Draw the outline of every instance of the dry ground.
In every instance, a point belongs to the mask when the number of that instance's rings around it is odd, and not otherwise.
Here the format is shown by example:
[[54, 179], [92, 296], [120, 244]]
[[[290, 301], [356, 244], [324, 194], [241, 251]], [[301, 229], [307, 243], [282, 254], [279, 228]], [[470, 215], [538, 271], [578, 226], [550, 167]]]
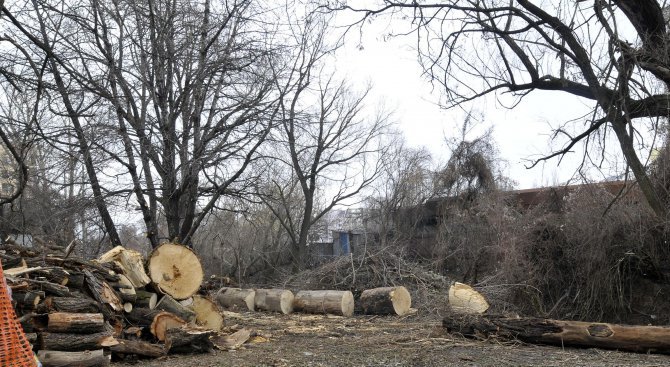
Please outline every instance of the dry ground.
[[226, 324], [228, 329], [247, 328], [257, 333], [259, 342], [245, 344], [241, 349], [233, 351], [221, 351], [211, 354], [172, 356], [163, 359], [116, 363], [114, 367], [129, 366], [166, 367], [283, 366], [644, 366], [670, 366], [670, 356], [626, 353], [593, 349], [578, 349], [529, 345], [518, 343], [500, 343], [492, 340], [484, 341], [475, 341], [444, 333], [438, 320], [415, 315], [403, 318], [360, 316], [351, 318], [298, 314], [284, 316], [261, 313], [234, 313], [226, 312]]

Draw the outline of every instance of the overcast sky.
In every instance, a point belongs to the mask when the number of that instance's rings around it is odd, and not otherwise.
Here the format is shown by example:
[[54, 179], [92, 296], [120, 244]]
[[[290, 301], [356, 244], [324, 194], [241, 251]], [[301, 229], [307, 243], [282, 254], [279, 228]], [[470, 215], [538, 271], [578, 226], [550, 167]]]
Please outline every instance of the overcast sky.
[[[448, 151], [444, 143], [445, 137], [458, 136], [465, 112], [459, 109], [443, 110], [438, 106], [439, 90], [433, 90], [427, 80], [421, 76], [421, 70], [412, 44], [414, 40], [411, 36], [387, 39], [383, 38], [386, 24], [366, 24], [359, 47], [359, 37], [357, 33], [347, 36], [345, 47], [338, 51], [336, 67], [338, 72], [343, 73], [355, 84], [370, 82], [373, 87], [371, 98], [383, 101], [385, 105], [395, 111], [394, 116], [410, 145], [427, 147], [438, 161], [445, 161], [448, 157]], [[561, 141], [551, 141], [550, 136], [552, 129], [564, 122], [587, 114], [590, 109], [587, 101], [562, 93], [538, 91], [532, 93], [513, 110], [505, 109], [491, 97], [478, 100], [467, 108], [483, 116], [484, 120], [473, 133], [473, 137], [492, 126], [495, 140], [500, 152], [500, 157], [505, 163], [505, 173], [516, 182], [519, 189], [560, 184], [576, 177], [575, 171], [584, 153], [580, 148], [562, 160], [554, 159], [529, 170], [525, 168], [529, 161], [548, 154], [562, 145]], [[608, 158], [611, 167], [604, 167], [602, 172], [591, 168], [588, 172], [591, 180], [602, 180], [610, 178], [621, 172], [622, 163], [616, 149], [610, 146]]]

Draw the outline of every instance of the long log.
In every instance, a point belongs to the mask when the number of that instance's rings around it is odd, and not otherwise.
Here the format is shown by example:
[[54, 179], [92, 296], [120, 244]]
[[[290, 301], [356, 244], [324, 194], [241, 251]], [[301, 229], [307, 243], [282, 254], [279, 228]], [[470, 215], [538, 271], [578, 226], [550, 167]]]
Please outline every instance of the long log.
[[362, 311], [366, 314], [387, 314], [404, 315], [411, 309], [411, 296], [405, 287], [400, 286], [398, 287], [388, 287], [369, 289], [362, 292], [359, 300]]
[[147, 326], [151, 325], [157, 315], [163, 311], [159, 310], [144, 308], [134, 307], [131, 311], [124, 316], [132, 323], [136, 325], [143, 326]]
[[44, 367], [101, 367], [108, 366], [110, 362], [110, 356], [105, 356], [102, 349], [79, 352], [69, 352], [45, 350], [38, 351], [38, 358]]
[[257, 310], [276, 312], [280, 312], [284, 314], [290, 314], [293, 310], [294, 295], [290, 290], [276, 289], [257, 289], [255, 293], [254, 304]]
[[156, 358], [160, 357], [166, 354], [166, 351], [163, 345], [149, 343], [149, 342], [138, 340], [118, 340], [118, 344], [109, 348], [115, 354], [122, 354], [126, 355], [131, 354], [147, 357]]
[[197, 314], [192, 310], [182, 305], [172, 297], [168, 295], [164, 295], [162, 299], [156, 304], [156, 309], [166, 311], [171, 313], [175, 315], [188, 322], [190, 322], [194, 320]]
[[44, 303], [51, 310], [55, 310], [60, 312], [81, 313], [96, 313], [100, 311], [98, 303], [93, 300], [88, 298], [66, 297], [47, 297]]
[[105, 331], [100, 333], [86, 334], [58, 333], [43, 332], [38, 334], [38, 342], [40, 349], [64, 351], [80, 351], [96, 349], [112, 346], [118, 344], [118, 341], [113, 337], [111, 332]]
[[206, 330], [199, 328], [185, 327], [174, 328], [167, 330], [165, 340], [165, 346], [168, 351], [172, 353], [205, 353], [213, 350], [214, 346], [210, 338], [215, 332], [211, 330]]
[[254, 301], [256, 293], [255, 289], [249, 289], [231, 288], [223, 287], [217, 293], [215, 299], [222, 306], [228, 308], [237, 308], [243, 310], [255, 311], [255, 305]]
[[166, 243], [154, 249], [149, 258], [148, 263], [149, 276], [153, 282], [162, 292], [171, 296], [177, 300], [181, 300], [190, 297], [197, 292], [203, 282], [204, 274], [200, 261], [194, 253], [187, 247], [176, 244]]
[[453, 313], [443, 319], [443, 325], [449, 333], [458, 333], [468, 337], [486, 337], [493, 336], [504, 339], [516, 339], [529, 343], [594, 348], [611, 349], [647, 353], [670, 353], [670, 327], [627, 325], [532, 318], [509, 318], [491, 315], [470, 315]]
[[97, 258], [99, 262], [103, 263], [115, 261], [122, 270], [124, 274], [130, 281], [134, 287], [138, 288], [142, 287], [151, 282], [151, 280], [144, 270], [144, 259], [141, 253], [119, 246], [118, 246]]
[[52, 332], [75, 333], [88, 333], [103, 332], [105, 327], [103, 315], [100, 313], [71, 313], [55, 312], [48, 315], [48, 331]]
[[354, 312], [354, 299], [352, 293], [348, 291], [322, 290], [316, 291], [300, 291], [295, 295], [294, 308], [298, 311], [307, 313], [326, 314], [332, 314], [346, 316], [352, 316]]

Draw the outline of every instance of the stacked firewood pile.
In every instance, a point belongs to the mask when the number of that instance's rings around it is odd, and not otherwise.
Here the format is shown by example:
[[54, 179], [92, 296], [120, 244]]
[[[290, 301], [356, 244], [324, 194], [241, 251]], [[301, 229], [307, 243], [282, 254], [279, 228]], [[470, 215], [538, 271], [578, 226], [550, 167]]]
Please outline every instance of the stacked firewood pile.
[[216, 304], [198, 292], [203, 279], [203, 272], [198, 258], [188, 248], [175, 244], [164, 244], [153, 251], [147, 260], [138, 252], [120, 247], [115, 248], [92, 261], [69, 256], [68, 251], [49, 254], [13, 245], [0, 245], [0, 256], [8, 285], [12, 291], [15, 308], [26, 333], [44, 366], [98, 366], [108, 364], [111, 358], [159, 357], [169, 353], [210, 351], [215, 347], [209, 338], [223, 329], [223, 317]]

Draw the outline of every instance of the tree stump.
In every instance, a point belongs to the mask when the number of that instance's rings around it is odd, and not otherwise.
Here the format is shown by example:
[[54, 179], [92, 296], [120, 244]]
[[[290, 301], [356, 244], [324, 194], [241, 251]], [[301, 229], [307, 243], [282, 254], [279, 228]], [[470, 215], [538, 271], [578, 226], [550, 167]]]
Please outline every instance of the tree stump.
[[315, 291], [300, 291], [295, 295], [294, 306], [296, 310], [307, 313], [326, 314], [332, 314], [346, 316], [352, 316], [354, 312], [354, 299], [352, 293], [348, 291], [321, 290]]
[[293, 310], [294, 295], [291, 291], [280, 289], [257, 289], [255, 292], [254, 305], [257, 310], [276, 312], [280, 312], [284, 314], [290, 314]]
[[401, 316], [406, 314], [411, 309], [411, 296], [405, 287], [400, 286], [398, 287], [390, 287], [376, 288], [363, 291], [359, 300], [362, 311], [366, 314], [393, 314]]
[[216, 300], [221, 306], [228, 308], [237, 308], [244, 310], [255, 311], [255, 299], [256, 291], [252, 289], [229, 288], [225, 287], [217, 291]]

